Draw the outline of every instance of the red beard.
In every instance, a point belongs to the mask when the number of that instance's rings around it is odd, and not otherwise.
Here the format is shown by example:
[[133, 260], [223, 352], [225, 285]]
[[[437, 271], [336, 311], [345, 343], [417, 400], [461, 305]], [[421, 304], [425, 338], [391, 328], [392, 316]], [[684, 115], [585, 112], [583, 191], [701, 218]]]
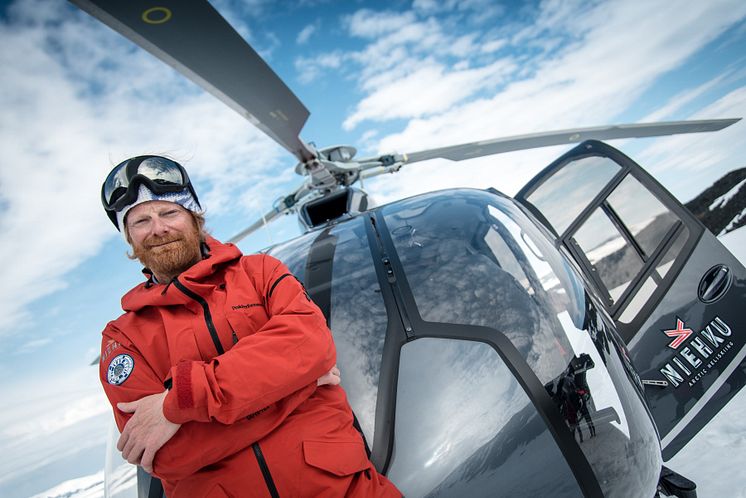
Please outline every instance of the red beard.
[[143, 265], [161, 278], [171, 279], [201, 260], [200, 239], [196, 229], [186, 233], [176, 233], [165, 236], [152, 236], [144, 240], [142, 245], [133, 246], [134, 254]]

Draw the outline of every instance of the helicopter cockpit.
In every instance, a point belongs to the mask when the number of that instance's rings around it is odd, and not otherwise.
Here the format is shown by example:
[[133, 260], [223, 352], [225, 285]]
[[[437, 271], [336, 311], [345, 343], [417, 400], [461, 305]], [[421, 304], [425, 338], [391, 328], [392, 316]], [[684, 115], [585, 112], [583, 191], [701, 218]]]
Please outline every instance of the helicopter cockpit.
[[653, 496], [661, 463], [657, 433], [642, 400], [642, 388], [603, 312], [589, 298], [578, 275], [512, 200], [493, 192], [460, 189], [427, 194], [392, 204], [271, 248], [268, 252], [286, 262], [325, 314], [335, 338], [344, 385], [372, 453], [371, 458], [407, 496], [494, 496], [494, 482], [500, 482], [504, 495], [603, 496]]

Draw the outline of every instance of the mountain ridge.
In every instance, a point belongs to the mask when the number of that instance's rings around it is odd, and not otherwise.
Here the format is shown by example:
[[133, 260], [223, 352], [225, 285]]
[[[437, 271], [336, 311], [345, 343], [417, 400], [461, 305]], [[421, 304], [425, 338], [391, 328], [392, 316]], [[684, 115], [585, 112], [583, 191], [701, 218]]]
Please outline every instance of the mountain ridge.
[[745, 225], [746, 225], [746, 167], [730, 171], [684, 205], [715, 235], [723, 235]]

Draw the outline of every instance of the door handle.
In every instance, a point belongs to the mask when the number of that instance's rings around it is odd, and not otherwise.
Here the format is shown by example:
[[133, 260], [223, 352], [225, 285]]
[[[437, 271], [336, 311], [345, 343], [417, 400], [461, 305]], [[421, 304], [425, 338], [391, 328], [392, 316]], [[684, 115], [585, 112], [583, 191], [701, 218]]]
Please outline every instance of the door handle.
[[712, 303], [720, 299], [727, 291], [730, 286], [732, 278], [730, 270], [727, 266], [720, 264], [711, 268], [705, 273], [700, 281], [698, 288], [698, 297], [702, 302], [707, 304]]

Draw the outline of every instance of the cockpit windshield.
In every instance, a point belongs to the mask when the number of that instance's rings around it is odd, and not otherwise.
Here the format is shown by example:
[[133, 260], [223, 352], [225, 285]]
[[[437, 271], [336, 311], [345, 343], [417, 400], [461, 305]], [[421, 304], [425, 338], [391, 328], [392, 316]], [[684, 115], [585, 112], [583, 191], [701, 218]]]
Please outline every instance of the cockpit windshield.
[[[514, 204], [497, 196], [478, 191], [458, 191], [459, 196], [429, 195], [421, 196], [383, 208], [385, 220], [423, 321], [494, 327], [505, 334], [525, 357], [542, 382], [547, 382], [566, 368], [572, 356], [572, 349], [566, 338], [556, 333], [558, 316], [564, 317], [577, 328], [582, 328], [585, 311], [585, 297], [582, 287], [568, 265], [530, 222], [519, 224], [525, 217]], [[557, 353], [548, 355], [544, 353], [549, 348]]]
[[[475, 341], [466, 326], [489, 327], [507, 338], [536, 376], [554, 404], [553, 414], [558, 412], [588, 461], [605, 496], [642, 496], [657, 481], [655, 460], [661, 457], [655, 450], [656, 432], [644, 407], [623, 354], [619, 354], [609, 323], [589, 298], [578, 275], [547, 238], [511, 200], [484, 191], [452, 190], [424, 195], [382, 207], [384, 221], [406, 276], [406, 286], [414, 299], [421, 321], [414, 335], [421, 338], [408, 343], [403, 349], [400, 372], [408, 372], [407, 358], [419, 359], [422, 355], [411, 353], [405, 357], [404, 351], [476, 351], [475, 347], [451, 341], [463, 333], [466, 340]], [[403, 448], [395, 457], [391, 477], [418, 474], [420, 480], [411, 489], [421, 484], [428, 471], [420, 465], [419, 448], [428, 454], [432, 452], [410, 434], [420, 426], [450, 424], [456, 413], [436, 422], [434, 412], [400, 397], [397, 419], [417, 417], [417, 425], [406, 430], [402, 424], [397, 424], [394, 448]], [[511, 388], [503, 388], [505, 394], [490, 402], [488, 396], [480, 396], [478, 406], [469, 409], [469, 413], [525, 413], [525, 400]], [[500, 357], [486, 355], [464, 367], [458, 378], [472, 378], [471, 384], [476, 387], [488, 370], [499, 369]], [[454, 452], [443, 454], [428, 464], [453, 471], [451, 475], [470, 475]], [[484, 443], [453, 437], [440, 443], [475, 455], [490, 451]], [[436, 373], [410, 379], [399, 377], [399, 390], [416, 393], [424, 391]], [[427, 401], [430, 405], [453, 406], [444, 390], [435, 390], [433, 395], [444, 399]], [[482, 428], [495, 432], [494, 442], [506, 437], [510, 424]], [[435, 342], [427, 336], [441, 337], [445, 326], [450, 324], [447, 342]], [[474, 420], [469, 417], [461, 423], [481, 427], [488, 416]], [[638, 469], [629, 458], [655, 462]], [[491, 382], [495, 389], [504, 384], [504, 373]], [[441, 432], [431, 431], [430, 446]], [[429, 361], [425, 358], [417, 370], [423, 372]], [[412, 403], [410, 414], [402, 412]], [[455, 368], [452, 360], [446, 368]]]

